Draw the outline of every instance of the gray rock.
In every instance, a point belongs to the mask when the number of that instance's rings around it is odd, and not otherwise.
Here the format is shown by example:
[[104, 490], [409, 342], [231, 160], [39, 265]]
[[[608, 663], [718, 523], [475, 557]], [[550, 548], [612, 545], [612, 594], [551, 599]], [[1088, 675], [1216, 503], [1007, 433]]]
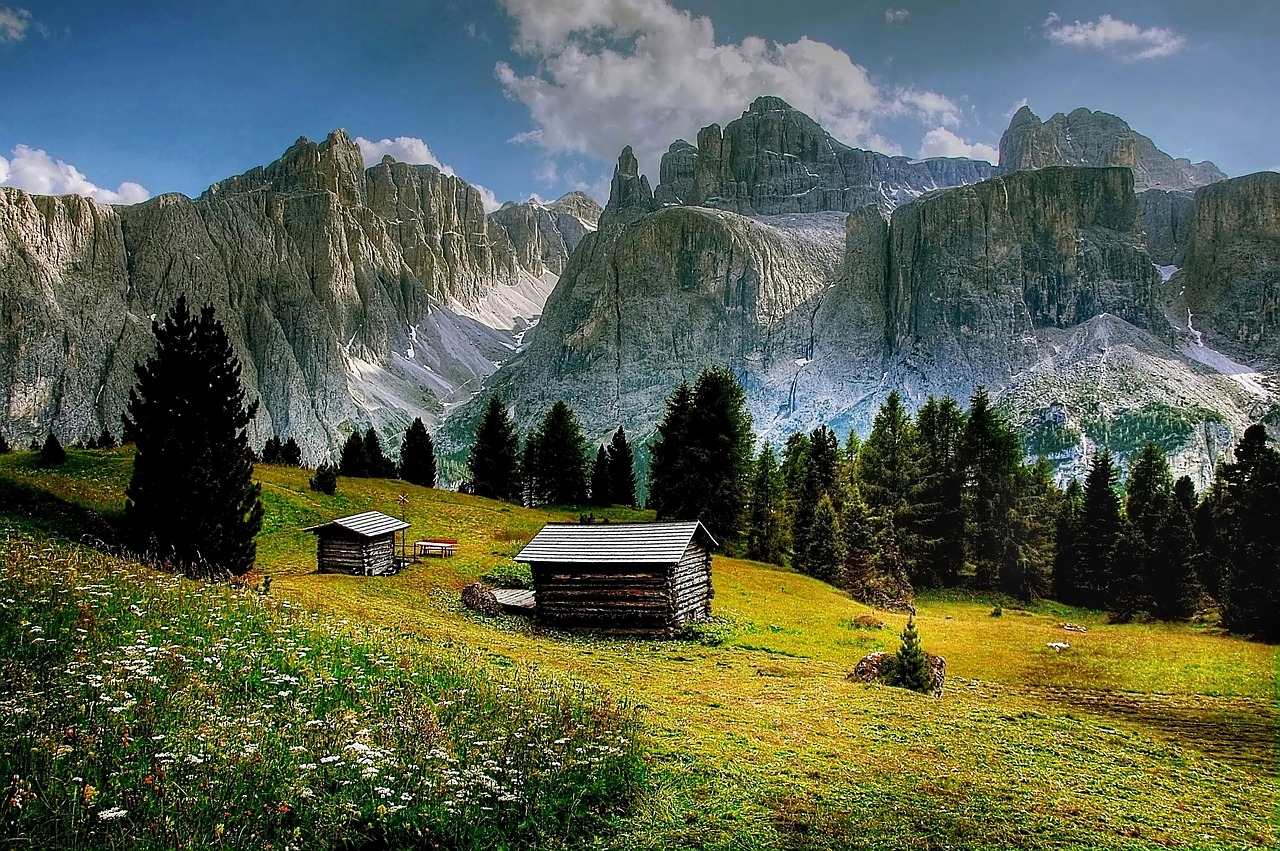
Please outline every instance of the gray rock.
[[1184, 255], [1190, 236], [1194, 205], [1194, 193], [1187, 191], [1151, 189], [1141, 192], [1138, 196], [1141, 207], [1148, 251], [1155, 263], [1162, 266], [1181, 266], [1184, 262]]
[[497, 616], [503, 614], [503, 609], [490, 587], [478, 582], [474, 582], [464, 588], [461, 594], [461, 599], [464, 606], [484, 616]]

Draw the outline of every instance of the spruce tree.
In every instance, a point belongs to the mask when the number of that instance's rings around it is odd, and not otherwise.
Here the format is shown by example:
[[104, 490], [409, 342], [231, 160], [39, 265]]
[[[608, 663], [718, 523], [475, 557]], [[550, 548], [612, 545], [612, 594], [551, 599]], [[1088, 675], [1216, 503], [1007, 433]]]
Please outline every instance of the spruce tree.
[[338, 468], [326, 460], [316, 469], [314, 474], [309, 480], [310, 489], [333, 496], [336, 491], [337, 485]]
[[281, 446], [280, 463], [285, 466], [296, 467], [301, 467], [302, 463], [302, 454], [301, 449], [295, 438], [291, 437]]
[[791, 553], [793, 565], [798, 552], [802, 561], [806, 546], [807, 517], [803, 503], [805, 483], [808, 479], [811, 445], [809, 435], [803, 432], [797, 432], [789, 436], [783, 451], [780, 470], [783, 487], [783, 550]]
[[958, 583], [965, 560], [964, 470], [961, 451], [965, 428], [965, 416], [954, 399], [946, 397], [940, 400], [931, 395], [917, 414], [921, 475], [917, 499], [920, 506], [919, 527], [925, 550], [910, 579], [916, 587], [952, 586]]
[[1028, 602], [1046, 595], [1051, 587], [1055, 553], [1056, 525], [1063, 495], [1053, 480], [1052, 467], [1044, 458], [1031, 465], [1021, 465], [1016, 476], [1016, 499], [1007, 521], [1009, 534], [999, 572], [1000, 588], [1006, 593]]
[[341, 475], [353, 478], [367, 477], [371, 474], [365, 450], [365, 443], [359, 431], [353, 431], [348, 437], [344, 444], [340, 454], [339, 469]]
[[916, 501], [919, 478], [918, 436], [914, 424], [907, 415], [897, 390], [891, 392], [877, 414], [871, 432], [858, 453], [857, 474], [860, 491], [872, 518], [879, 571], [896, 583], [909, 584], [909, 565], [921, 548], [915, 524]]
[[531, 507], [537, 505], [537, 496], [539, 485], [539, 461], [540, 433], [535, 426], [529, 430], [524, 439], [520, 453], [517, 474], [520, 496], [519, 500], [523, 505]]
[[253, 482], [252, 454], [246, 430], [256, 415], [257, 402], [248, 404], [240, 381], [241, 367], [212, 305], [204, 306], [198, 318], [191, 315], [183, 296], [162, 322], [153, 323], [157, 352], [135, 368], [137, 383], [131, 392], [123, 424], [137, 446], [131, 481], [126, 492], [125, 523], [134, 548], [189, 568], [204, 564], [239, 575], [252, 568], [256, 553], [255, 537], [261, 527], [263, 515], [259, 486]]
[[419, 416], [406, 428], [401, 445], [400, 478], [408, 483], [434, 489], [437, 485], [437, 464], [434, 443], [422, 420]]
[[782, 565], [784, 554], [784, 543], [782, 527], [783, 495], [782, 477], [773, 448], [767, 442], [763, 447], [755, 463], [753, 473], [747, 535], [747, 557], [759, 561]]
[[471, 493], [479, 496], [515, 502], [521, 502], [522, 488], [520, 478], [520, 446], [519, 435], [500, 397], [494, 393], [490, 398], [476, 432], [475, 438], [468, 457], [469, 484]]
[[840, 528], [842, 535], [841, 551], [845, 560], [841, 583], [844, 588], [855, 591], [866, 587], [874, 579], [875, 563], [875, 531], [871, 516], [856, 481], [844, 489], [840, 519]]
[[363, 438], [363, 443], [367, 477], [389, 478], [395, 475], [395, 464], [385, 454], [382, 448], [380, 439], [374, 428], [370, 426], [366, 431]]
[[932, 674], [928, 658], [923, 650], [913, 616], [909, 618], [902, 635], [902, 645], [893, 660], [889, 681], [891, 685], [925, 694], [932, 693]]
[[12, 451], [11, 446], [3, 434], [0, 434], [0, 454], [7, 454]]
[[609, 463], [609, 476], [611, 491], [610, 503], [617, 505], [632, 507], [637, 505], [635, 465], [633, 449], [627, 438], [623, 427], [619, 426], [612, 436], [608, 449]]
[[611, 467], [609, 450], [601, 444], [598, 448], [592, 468], [590, 482], [590, 500], [592, 504], [600, 506], [607, 506], [612, 504], [613, 487], [610, 475]]
[[1085, 533], [1082, 527], [1084, 492], [1078, 480], [1072, 478], [1065, 491], [1056, 517], [1055, 552], [1053, 574], [1053, 595], [1056, 600], [1072, 605], [1081, 605], [1082, 597], [1078, 573], [1081, 557], [1079, 542]]
[[1220, 533], [1225, 545], [1225, 571], [1221, 580], [1223, 624], [1231, 631], [1269, 641], [1280, 639], [1280, 454], [1269, 445], [1265, 429], [1261, 424], [1248, 427], [1234, 453], [1236, 461], [1222, 468], [1221, 477], [1226, 485]]
[[265, 443], [259, 459], [263, 464], [274, 465], [279, 464], [282, 450], [282, 444], [278, 437], [272, 435]]
[[823, 493], [815, 508], [807, 539], [807, 546], [803, 561], [807, 573], [822, 581], [833, 584], [839, 584], [842, 575], [843, 559], [841, 533], [837, 516], [830, 495]]
[[1109, 450], [1103, 448], [1095, 455], [1086, 478], [1082, 511], [1082, 535], [1077, 544], [1079, 559], [1075, 569], [1078, 598], [1078, 604], [1092, 608], [1103, 608], [1107, 603], [1108, 590], [1115, 574], [1116, 558], [1124, 528], [1120, 499], [1116, 491], [1117, 471]]
[[689, 385], [683, 381], [667, 400], [663, 417], [656, 427], [657, 437], [650, 447], [651, 458], [647, 507], [654, 510], [659, 518], [687, 517], [694, 513], [690, 491], [692, 480], [690, 451], [691, 447], [691, 424], [693, 412], [693, 393]]
[[114, 437], [105, 424], [97, 440], [97, 448], [102, 449], [112, 449], [116, 447], [117, 443]]
[[799, 493], [793, 506], [791, 523], [794, 546], [793, 565], [799, 570], [814, 576], [820, 567], [808, 563], [809, 552], [823, 552], [824, 542], [818, 542], [818, 549], [813, 549], [814, 543], [811, 539], [811, 528], [818, 504], [824, 496], [829, 497], [834, 489], [839, 459], [839, 446], [835, 434], [823, 424], [809, 433], [803, 475]]
[[556, 401], [547, 412], [538, 427], [539, 440], [535, 468], [537, 484], [534, 490], [535, 504], [566, 505], [579, 505], [585, 503], [587, 498], [589, 459], [589, 445], [582, 431], [580, 422], [570, 407], [564, 401]]
[[63, 463], [67, 457], [65, 450], [55, 434], [50, 432], [42, 446], [40, 458], [42, 464], [49, 465], [57, 465]]
[[967, 511], [970, 527], [968, 549], [976, 568], [976, 580], [979, 587], [992, 588], [998, 586], [1000, 567], [1009, 551], [1009, 540], [1014, 533], [1011, 527], [1018, 494], [1017, 478], [1023, 459], [1021, 442], [1016, 433], [994, 410], [984, 387], [979, 387], [971, 399], [961, 450], [967, 484]]
[[1194, 539], [1190, 517], [1178, 497], [1166, 457], [1154, 443], [1147, 443], [1131, 466], [1126, 489], [1125, 513], [1131, 532], [1124, 537], [1113, 583], [1111, 608], [1124, 620], [1140, 611], [1148, 611], [1162, 619], [1182, 619], [1193, 613], [1197, 592], [1194, 561]]

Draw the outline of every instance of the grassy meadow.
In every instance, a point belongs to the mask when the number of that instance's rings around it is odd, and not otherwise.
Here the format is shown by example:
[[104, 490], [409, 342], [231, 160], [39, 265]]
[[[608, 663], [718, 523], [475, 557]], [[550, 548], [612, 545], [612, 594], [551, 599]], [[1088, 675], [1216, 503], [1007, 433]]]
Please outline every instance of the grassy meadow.
[[[457, 592], [474, 578], [510, 567], [511, 557], [546, 520], [577, 518], [578, 510], [533, 510], [394, 482], [341, 479], [334, 497], [309, 491], [304, 471], [260, 466], [266, 517], [253, 586], [271, 576], [270, 594], [180, 581], [98, 553], [121, 507], [130, 464], [128, 451], [76, 452], [58, 469], [41, 468], [32, 452], [0, 457], [0, 524], [7, 535], [3, 574], [5, 678], [0, 768], [35, 784], [20, 816], [3, 815], [6, 840], [43, 825], [65, 846], [190, 845], [305, 847], [339, 835], [348, 847], [444, 847], [1065, 849], [1271, 848], [1280, 841], [1277, 649], [1191, 625], [1109, 625], [1102, 614], [1048, 604], [1025, 610], [955, 593], [919, 599], [917, 619], [925, 648], [948, 659], [947, 687], [941, 700], [846, 680], [847, 671], [868, 651], [897, 648], [903, 617], [863, 607], [829, 586], [781, 568], [716, 557], [714, 620], [680, 641], [649, 642], [541, 633], [517, 618], [482, 619], [461, 608]], [[301, 527], [370, 507], [395, 515], [397, 494], [407, 493], [411, 537], [458, 537], [457, 557], [421, 560], [393, 578], [364, 578], [314, 573], [315, 540]], [[85, 748], [65, 733], [83, 728], [96, 738]], [[1085, 635], [1062, 630], [1064, 620], [1088, 627]], [[152, 791], [163, 768], [165, 795]], [[616, 520], [645, 516], [615, 509]]]

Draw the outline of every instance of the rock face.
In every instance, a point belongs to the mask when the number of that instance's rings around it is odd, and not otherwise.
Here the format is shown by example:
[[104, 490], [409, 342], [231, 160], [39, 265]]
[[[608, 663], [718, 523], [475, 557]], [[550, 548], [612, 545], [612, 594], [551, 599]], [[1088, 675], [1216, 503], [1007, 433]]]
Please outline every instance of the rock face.
[[828, 211], [850, 211], [866, 205], [877, 205], [887, 210], [922, 193], [943, 187], [982, 181], [995, 172], [986, 162], [963, 159], [932, 159], [921, 162], [848, 147], [830, 136], [813, 120], [778, 97], [760, 97], [738, 118], [722, 129], [714, 124], [700, 130], [696, 147], [683, 140], [675, 142], [661, 160], [659, 185], [653, 192], [655, 203], [703, 206], [760, 216]]
[[1193, 163], [1185, 159], [1176, 160], [1158, 149], [1149, 138], [1132, 130], [1123, 120], [1113, 115], [1081, 108], [1066, 114], [1058, 113], [1043, 122], [1025, 105], [1013, 117], [1000, 142], [1000, 173], [1062, 165], [1083, 166], [1120, 166], [1129, 168], [1134, 172], [1136, 189], [1189, 190], [1225, 179], [1226, 175], [1210, 162]]
[[488, 216], [490, 224], [499, 226], [509, 241], [517, 263], [523, 269], [532, 270], [542, 269], [557, 276], [561, 274], [570, 254], [586, 234], [595, 230], [602, 211], [601, 207], [590, 197], [580, 192], [572, 192], [552, 203], [544, 205], [533, 200], [518, 204], [510, 202]]
[[1239, 357], [1262, 356], [1274, 365], [1280, 353], [1280, 239], [1280, 172], [1263, 172], [1211, 185], [1197, 192], [1185, 265], [1174, 281], [1185, 290], [1186, 305], [1209, 340], [1223, 346]]
[[590, 225], [590, 206], [570, 197], [561, 211], [548, 212], [556, 226], [506, 229], [501, 218], [488, 219], [475, 188], [430, 166], [385, 161], [365, 171], [356, 145], [340, 130], [318, 144], [301, 138], [276, 162], [214, 185], [197, 200], [168, 194], [131, 207], [105, 207], [78, 197], [48, 198], [0, 188], [0, 266], [6, 281], [0, 304], [7, 330], [0, 344], [0, 380], [6, 437], [23, 441], [54, 431], [67, 443], [90, 438], [106, 426], [117, 434], [135, 363], [152, 350], [151, 318], [166, 312], [180, 294], [215, 305], [242, 363], [249, 396], [263, 400], [251, 438], [258, 444], [273, 434], [297, 439], [308, 461], [317, 462], [352, 429], [374, 424], [390, 438], [416, 415], [437, 423], [446, 405], [461, 400], [517, 348], [511, 314], [519, 307], [535, 317], [559, 267]]
[[1190, 239], [1195, 202], [1194, 193], [1187, 191], [1151, 189], [1138, 194], [1146, 233], [1148, 251], [1156, 264], [1162, 266], [1179, 266], [1183, 265], [1186, 246]]

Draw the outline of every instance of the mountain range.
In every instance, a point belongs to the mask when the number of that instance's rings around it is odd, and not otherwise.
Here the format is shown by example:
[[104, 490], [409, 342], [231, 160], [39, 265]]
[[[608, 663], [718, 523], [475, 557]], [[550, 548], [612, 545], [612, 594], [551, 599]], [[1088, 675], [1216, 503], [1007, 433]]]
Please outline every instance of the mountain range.
[[758, 432], [771, 441], [821, 423], [865, 433], [881, 400], [896, 388], [914, 405], [940, 392], [965, 397], [984, 384], [1023, 431], [1031, 452], [1052, 458], [1063, 476], [1077, 475], [1095, 447], [1105, 444], [1124, 456], [1151, 438], [1172, 454], [1175, 469], [1203, 483], [1249, 422], [1275, 420], [1276, 292], [1280, 276], [1280, 173], [1228, 179], [1212, 164], [1173, 159], [1117, 117], [1081, 109], [1041, 122], [1028, 108], [1016, 112], [1000, 144], [1000, 165], [958, 158], [915, 160], [848, 147], [777, 97], [759, 97], [738, 119], [671, 144], [652, 187], [629, 147], [619, 157], [605, 208], [578, 192], [546, 205], [532, 200], [485, 215], [478, 190], [431, 166], [384, 161], [366, 169], [357, 146], [340, 130], [319, 144], [300, 138], [276, 162], [216, 183], [197, 199], [167, 194], [133, 206], [109, 207], [76, 196], [42, 197], [0, 187], [0, 318], [0, 399], [10, 442], [41, 437], [51, 429], [72, 442], [118, 426], [136, 362], [150, 350], [150, 322], [181, 294], [216, 305], [243, 363], [250, 395], [263, 399], [252, 439], [295, 436], [311, 463], [329, 456], [350, 430], [373, 425], [390, 438], [418, 415], [436, 431], [443, 450], [461, 452], [483, 399], [499, 391], [526, 428], [557, 398], [571, 403], [594, 438], [622, 424], [644, 441], [674, 386], [713, 362], [730, 367], [744, 384]]

